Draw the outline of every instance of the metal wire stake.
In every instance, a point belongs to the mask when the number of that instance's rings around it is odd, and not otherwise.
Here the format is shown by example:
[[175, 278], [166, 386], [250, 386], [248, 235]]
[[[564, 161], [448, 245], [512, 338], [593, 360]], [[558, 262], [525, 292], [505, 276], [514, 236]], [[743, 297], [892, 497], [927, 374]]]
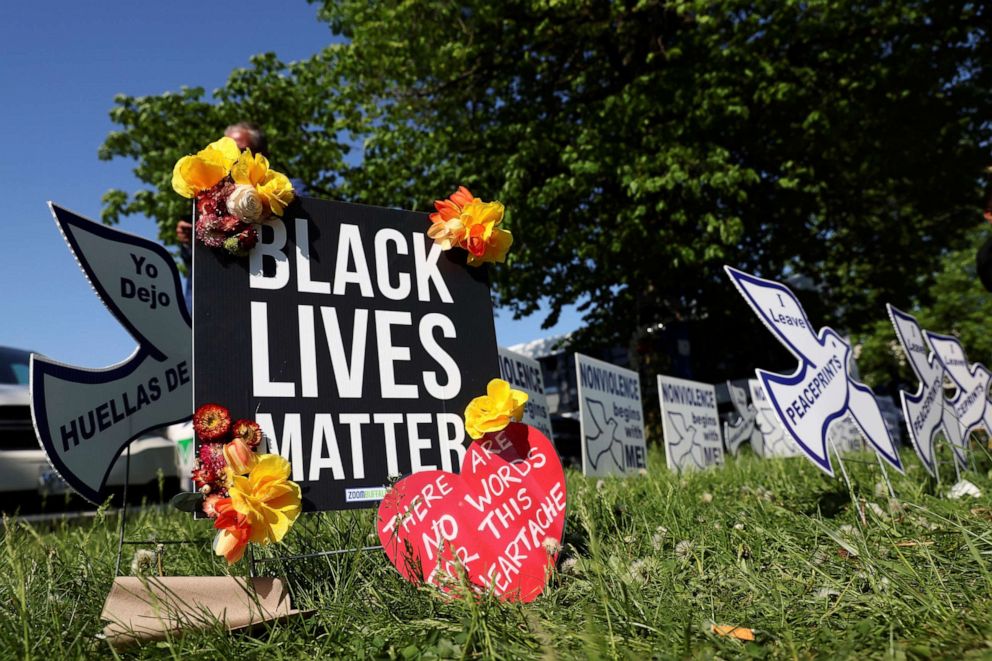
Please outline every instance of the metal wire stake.
[[130, 479], [130, 455], [131, 446], [129, 442], [126, 448], [126, 456], [125, 475], [122, 506], [120, 514], [120, 518], [117, 553], [115, 567], [115, 577], [120, 576], [120, 568], [122, 557], [122, 553], [124, 542], [125, 530], [127, 515], [128, 487]]
[[[890, 498], [894, 500], [896, 497], [893, 487], [887, 473], [887, 470], [885, 466], [881, 456], [876, 452], [876, 457], [889, 492]], [[939, 476], [939, 469], [938, 471], [937, 471]]]

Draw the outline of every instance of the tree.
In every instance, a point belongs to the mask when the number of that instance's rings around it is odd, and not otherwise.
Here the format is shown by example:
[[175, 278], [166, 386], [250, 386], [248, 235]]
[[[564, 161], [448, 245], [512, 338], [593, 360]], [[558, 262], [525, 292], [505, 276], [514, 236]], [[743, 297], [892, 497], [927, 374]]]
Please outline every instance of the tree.
[[[524, 315], [550, 301], [549, 326], [567, 303], [581, 303], [590, 338], [647, 345], [643, 330], [659, 322], [689, 326], [698, 377], [717, 378], [784, 357], [749, 315], [721, 272], [724, 262], [773, 278], [804, 273], [819, 286], [810, 315], [841, 328], [858, 329], [884, 314], [882, 304], [926, 303], [941, 252], [977, 225], [980, 175], [988, 160], [992, 90], [988, 5], [960, 0], [666, 1], [544, 0], [378, 3], [325, 1], [318, 14], [343, 41], [305, 61], [285, 67], [272, 55], [257, 57], [208, 102], [200, 90], [140, 99], [121, 97], [111, 115], [123, 130], [108, 137], [100, 156], [137, 158], [139, 177], [153, 188], [131, 196], [115, 191], [107, 195], [106, 220], [137, 211], [157, 217], [166, 239], [183, 202], [169, 199], [168, 179], [172, 161], [216, 135], [225, 122], [246, 115], [267, 127], [279, 165], [313, 194], [375, 204], [422, 208], [464, 183], [484, 198], [504, 201], [515, 240], [507, 266], [493, 269], [499, 302]], [[730, 357], [697, 349], [725, 344], [728, 328], [752, 346]], [[361, 145], [360, 164], [345, 165], [347, 145]]]
[[[945, 255], [926, 298], [930, 303], [926, 305], [916, 304], [906, 311], [916, 316], [922, 328], [938, 333], [952, 335], [960, 340], [970, 362], [980, 362], [989, 365], [992, 360], [992, 336], [989, 332], [989, 321], [992, 317], [992, 295], [982, 287], [976, 272], [975, 258], [978, 247], [992, 235], [992, 227], [979, 228], [964, 246]], [[856, 339], [862, 346], [858, 363], [865, 381], [871, 385], [898, 384], [910, 392], [914, 392], [918, 381], [912, 372], [899, 345], [892, 324], [885, 318], [867, 328]], [[893, 390], [892, 395], [898, 397]]]

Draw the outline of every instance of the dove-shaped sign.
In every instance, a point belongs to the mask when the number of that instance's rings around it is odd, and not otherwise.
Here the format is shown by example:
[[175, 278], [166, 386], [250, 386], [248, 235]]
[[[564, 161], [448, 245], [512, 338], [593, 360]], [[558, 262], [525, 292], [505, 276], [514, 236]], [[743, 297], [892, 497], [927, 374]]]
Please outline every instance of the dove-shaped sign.
[[828, 430], [833, 421], [848, 414], [877, 453], [896, 469], [902, 472], [901, 462], [872, 390], [852, 377], [849, 372], [850, 345], [832, 329], [825, 327], [816, 333], [798, 300], [789, 288], [777, 282], [756, 277], [727, 266], [726, 271], [745, 300], [766, 326], [800, 362], [792, 375], [781, 375], [757, 369], [756, 373], [780, 421], [787, 431], [816, 465], [830, 475], [834, 474], [828, 450]]
[[65, 365], [34, 353], [31, 362], [31, 404], [36, 433], [52, 464], [67, 483], [86, 499], [99, 504], [107, 495], [103, 489], [112, 466], [128, 443], [148, 430], [188, 419], [192, 416], [191, 321], [185, 305], [178, 271], [170, 254], [157, 243], [90, 221], [57, 205], [49, 204], [58, 227], [98, 297], [139, 344], [132, 355], [122, 362], [104, 369], [88, 369]]
[[909, 363], [920, 383], [914, 393], [900, 391], [903, 412], [915, 451], [931, 475], [937, 475], [934, 454], [934, 444], [937, 433], [943, 431], [945, 437], [950, 443], [959, 466], [966, 467], [966, 444], [962, 440], [961, 428], [955, 411], [946, 401], [943, 393], [944, 389], [945, 370], [942, 364], [931, 352], [923, 331], [915, 318], [891, 305], [886, 306], [900, 343]]
[[992, 375], [986, 367], [979, 363], [970, 364], [957, 338], [924, 331], [925, 336], [933, 350], [934, 355], [958, 391], [949, 403], [958, 419], [961, 433], [961, 444], [966, 447], [970, 433], [978, 428], [984, 428], [987, 432], [992, 433], [992, 410], [988, 397], [989, 386]]
[[747, 390], [737, 386], [728, 380], [727, 385], [731, 402], [738, 417], [734, 422], [724, 422], [723, 426], [724, 434], [724, 441], [727, 448], [732, 454], [736, 455], [741, 445], [747, 440], [757, 454], [760, 450], [761, 434], [756, 425], [756, 410], [748, 401]]
[[758, 454], [764, 457], [789, 457], [801, 455], [802, 451], [799, 447], [785, 431], [778, 419], [769, 400], [766, 396], [759, 381], [755, 379], [749, 379], [748, 384], [752, 402], [755, 409], [755, 421], [756, 427], [760, 434], [760, 442], [753, 442]]

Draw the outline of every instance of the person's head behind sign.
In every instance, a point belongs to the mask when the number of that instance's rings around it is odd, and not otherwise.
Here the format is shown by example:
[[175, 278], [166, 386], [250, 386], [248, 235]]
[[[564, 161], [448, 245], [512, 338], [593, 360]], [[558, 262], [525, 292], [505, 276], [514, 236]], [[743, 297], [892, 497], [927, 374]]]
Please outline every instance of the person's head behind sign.
[[233, 139], [241, 150], [250, 149], [253, 154], [257, 154], [268, 155], [268, 148], [267, 139], [261, 128], [257, 125], [251, 122], [242, 121], [231, 125], [226, 128], [224, 135]]

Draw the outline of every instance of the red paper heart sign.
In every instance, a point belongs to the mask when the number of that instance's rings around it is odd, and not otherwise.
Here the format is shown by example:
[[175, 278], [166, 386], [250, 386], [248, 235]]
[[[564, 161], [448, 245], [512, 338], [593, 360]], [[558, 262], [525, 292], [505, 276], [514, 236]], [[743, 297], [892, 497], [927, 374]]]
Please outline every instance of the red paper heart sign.
[[489, 590], [507, 600], [532, 601], [542, 592], [561, 543], [564, 527], [566, 496], [564, 473], [557, 453], [550, 441], [535, 428], [512, 422], [505, 430], [488, 434], [470, 445], [462, 463], [461, 474], [430, 470], [414, 474], [399, 481], [381, 501], [378, 511], [378, 535], [387, 555], [402, 575], [414, 583], [427, 582], [448, 591], [466, 577], [476, 589]]

